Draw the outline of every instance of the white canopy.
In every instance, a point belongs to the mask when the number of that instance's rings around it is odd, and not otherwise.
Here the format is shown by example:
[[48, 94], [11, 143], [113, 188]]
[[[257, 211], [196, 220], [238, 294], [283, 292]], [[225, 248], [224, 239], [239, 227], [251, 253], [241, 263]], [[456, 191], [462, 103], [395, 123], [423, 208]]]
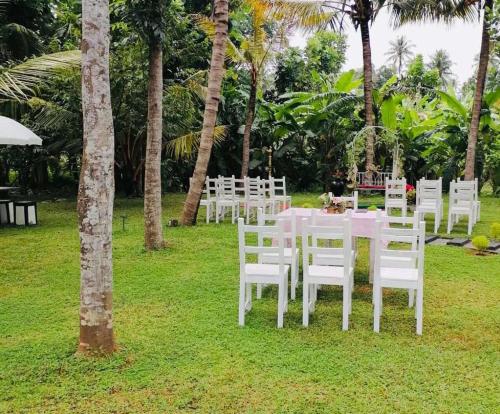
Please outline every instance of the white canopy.
[[35, 134], [31, 130], [14, 120], [0, 115], [0, 145], [42, 145], [42, 140]]

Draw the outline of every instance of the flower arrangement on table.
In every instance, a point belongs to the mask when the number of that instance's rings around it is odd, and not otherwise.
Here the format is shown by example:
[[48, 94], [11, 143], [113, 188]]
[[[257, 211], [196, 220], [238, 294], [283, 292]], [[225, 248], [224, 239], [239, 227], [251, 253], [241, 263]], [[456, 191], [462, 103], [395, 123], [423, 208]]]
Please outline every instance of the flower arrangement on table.
[[323, 205], [323, 209], [330, 214], [341, 214], [345, 212], [346, 208], [346, 202], [339, 199], [335, 197], [330, 197], [328, 193], [323, 193], [319, 198]]

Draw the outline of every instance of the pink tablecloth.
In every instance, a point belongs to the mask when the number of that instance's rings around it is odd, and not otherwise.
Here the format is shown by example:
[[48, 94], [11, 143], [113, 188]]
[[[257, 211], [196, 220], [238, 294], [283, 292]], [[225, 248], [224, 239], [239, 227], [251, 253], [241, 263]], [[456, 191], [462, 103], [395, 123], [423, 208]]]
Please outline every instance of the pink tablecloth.
[[[368, 211], [366, 212], [352, 212], [351, 218], [352, 222], [352, 235], [356, 237], [364, 237], [374, 239], [375, 237], [375, 233], [376, 211]], [[320, 209], [302, 208], [290, 208], [279, 213], [278, 216], [286, 218], [291, 216], [291, 212], [294, 211], [296, 219], [296, 230], [299, 235], [301, 231], [303, 219], [311, 217], [313, 210], [316, 210], [318, 217], [324, 216], [325, 217], [341, 217], [345, 215], [335, 215], [329, 214]], [[381, 211], [382, 216], [386, 215], [385, 211]], [[318, 220], [318, 224], [321, 225], [321, 220]]]

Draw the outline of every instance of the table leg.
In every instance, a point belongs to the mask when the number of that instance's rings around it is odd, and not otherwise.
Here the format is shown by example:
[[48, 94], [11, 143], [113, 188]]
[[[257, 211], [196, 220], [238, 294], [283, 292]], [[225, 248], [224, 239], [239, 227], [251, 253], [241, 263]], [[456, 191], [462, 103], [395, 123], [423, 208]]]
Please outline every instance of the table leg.
[[369, 282], [372, 283], [373, 283], [374, 266], [375, 246], [375, 240], [372, 238], [370, 238], [370, 245], [369, 264]]

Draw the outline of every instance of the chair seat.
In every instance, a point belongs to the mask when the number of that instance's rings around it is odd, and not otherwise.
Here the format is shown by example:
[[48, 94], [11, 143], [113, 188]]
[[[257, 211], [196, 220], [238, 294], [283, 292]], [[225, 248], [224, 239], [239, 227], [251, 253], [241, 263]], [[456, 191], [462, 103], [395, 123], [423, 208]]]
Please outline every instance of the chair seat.
[[[278, 261], [278, 257], [279, 257], [278, 253], [267, 253], [262, 255], [262, 260], [266, 263], [274, 263], [274, 261]], [[292, 248], [284, 248], [284, 257], [286, 261], [290, 261], [292, 257], [292, 252], [293, 254]], [[296, 257], [300, 256], [299, 255], [299, 249], [297, 248], [296, 247], [295, 252]]]
[[[332, 265], [338, 266], [336, 265], [341, 266], [343, 263], [343, 255], [341, 254], [320, 254], [322, 253], [314, 255], [313, 261], [315, 265], [327, 265], [334, 266]], [[351, 258], [352, 262], [354, 262], [356, 257], [356, 253], [353, 249], [351, 252]]]
[[406, 268], [384, 267], [380, 267], [380, 278], [381, 286], [386, 287], [400, 287], [404, 288], [409, 287], [416, 286], [418, 279], [418, 270], [413, 268]]
[[238, 201], [237, 200], [229, 199], [218, 199], [216, 203], [219, 205], [224, 206], [232, 206], [238, 203]]
[[389, 199], [385, 202], [385, 206], [387, 207], [396, 206], [400, 206], [404, 205], [406, 201], [402, 199]]
[[[342, 266], [311, 265], [309, 267], [309, 278], [316, 282], [320, 284], [331, 285], [341, 285], [345, 282], [344, 273], [344, 267]], [[349, 267], [349, 275], [352, 275], [353, 271], [353, 267]]]
[[285, 265], [283, 268], [284, 273], [280, 275], [280, 266], [276, 264], [245, 264], [245, 269], [246, 279], [248, 282], [261, 283], [269, 283], [273, 281], [277, 283], [279, 280], [281, 278], [288, 274], [289, 269], [290, 265]]

